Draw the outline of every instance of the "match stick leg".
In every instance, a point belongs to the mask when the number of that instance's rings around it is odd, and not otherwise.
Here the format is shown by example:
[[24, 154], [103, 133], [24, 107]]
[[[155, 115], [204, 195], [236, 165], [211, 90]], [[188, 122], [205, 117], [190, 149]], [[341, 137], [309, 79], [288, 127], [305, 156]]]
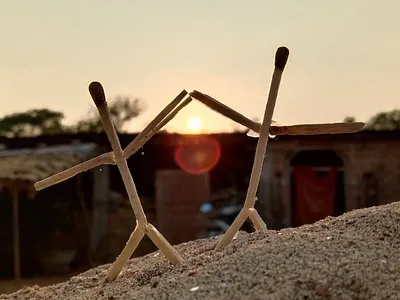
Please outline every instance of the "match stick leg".
[[234, 221], [220, 240], [219, 240], [215, 249], [218, 250], [226, 246], [234, 237], [239, 231], [241, 227], [246, 220], [249, 216], [249, 209], [245, 207], [244, 206]]
[[254, 226], [257, 231], [265, 231], [267, 230], [267, 226], [258, 213], [256, 209], [252, 208], [250, 208], [249, 211], [249, 217], [251, 220]]
[[146, 233], [151, 240], [156, 245], [172, 264], [177, 264], [183, 261], [182, 257], [179, 254], [172, 246], [161, 234], [154, 226], [149, 223], [148, 223], [146, 227]]
[[126, 244], [124, 248], [120, 254], [112, 265], [107, 274], [105, 281], [107, 282], [115, 280], [118, 276], [125, 265], [136, 249], [140, 242], [143, 238], [145, 234], [142, 228], [136, 225], [134, 230]]

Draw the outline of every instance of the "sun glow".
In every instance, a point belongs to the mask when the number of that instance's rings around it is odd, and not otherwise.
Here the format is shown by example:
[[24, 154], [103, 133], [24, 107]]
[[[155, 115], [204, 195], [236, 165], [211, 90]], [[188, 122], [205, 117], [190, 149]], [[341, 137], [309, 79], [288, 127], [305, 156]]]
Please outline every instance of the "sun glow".
[[196, 117], [190, 117], [187, 122], [187, 127], [191, 133], [199, 133], [201, 130], [203, 126], [202, 125], [202, 120], [200, 118]]

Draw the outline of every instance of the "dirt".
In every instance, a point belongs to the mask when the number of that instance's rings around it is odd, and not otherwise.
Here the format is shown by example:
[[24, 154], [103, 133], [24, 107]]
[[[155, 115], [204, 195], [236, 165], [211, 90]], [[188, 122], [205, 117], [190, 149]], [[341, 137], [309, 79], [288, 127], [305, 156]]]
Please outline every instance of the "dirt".
[[400, 202], [388, 205], [353, 211], [336, 218], [330, 218], [299, 228], [248, 234], [242, 233], [224, 249], [220, 251], [213, 250], [216, 244], [217, 238], [199, 240], [175, 246], [184, 258], [184, 262], [176, 266], [170, 265], [163, 255], [156, 252], [143, 257], [130, 260], [120, 277], [110, 283], [103, 283], [104, 276], [110, 265], [101, 266], [71, 278], [69, 281], [48, 287], [28, 287], [12, 294], [0, 296], [0, 299], [136, 299], [381, 299], [400, 299]]
[[82, 269], [80, 272], [74, 271], [70, 273], [54, 274], [42, 276], [38, 276], [26, 278], [21, 278], [20, 280], [8, 279], [0, 279], [0, 294], [7, 294], [12, 293], [24, 287], [33, 285], [44, 286], [52, 285], [69, 280], [73, 276], [75, 276], [82, 272]]

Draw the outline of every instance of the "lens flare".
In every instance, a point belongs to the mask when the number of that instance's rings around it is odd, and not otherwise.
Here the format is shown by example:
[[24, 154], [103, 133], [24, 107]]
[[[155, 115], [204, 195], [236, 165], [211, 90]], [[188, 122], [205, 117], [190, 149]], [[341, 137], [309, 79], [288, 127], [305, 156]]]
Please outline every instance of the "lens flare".
[[175, 151], [175, 160], [177, 164], [180, 168], [186, 172], [193, 174], [201, 174], [209, 171], [213, 169], [218, 162], [220, 158], [221, 154], [221, 148], [219, 142], [214, 139], [210, 137], [201, 136], [191, 137], [185, 136], [179, 143]]

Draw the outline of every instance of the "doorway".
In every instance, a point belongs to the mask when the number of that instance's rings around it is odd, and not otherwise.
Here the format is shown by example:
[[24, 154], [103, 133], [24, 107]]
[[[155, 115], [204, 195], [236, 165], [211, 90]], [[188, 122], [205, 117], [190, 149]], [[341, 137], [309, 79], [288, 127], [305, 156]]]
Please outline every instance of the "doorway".
[[297, 153], [290, 162], [291, 189], [292, 225], [295, 227], [307, 224], [310, 224], [329, 216], [339, 216], [345, 212], [344, 165], [342, 160], [333, 150], [304, 150]]

